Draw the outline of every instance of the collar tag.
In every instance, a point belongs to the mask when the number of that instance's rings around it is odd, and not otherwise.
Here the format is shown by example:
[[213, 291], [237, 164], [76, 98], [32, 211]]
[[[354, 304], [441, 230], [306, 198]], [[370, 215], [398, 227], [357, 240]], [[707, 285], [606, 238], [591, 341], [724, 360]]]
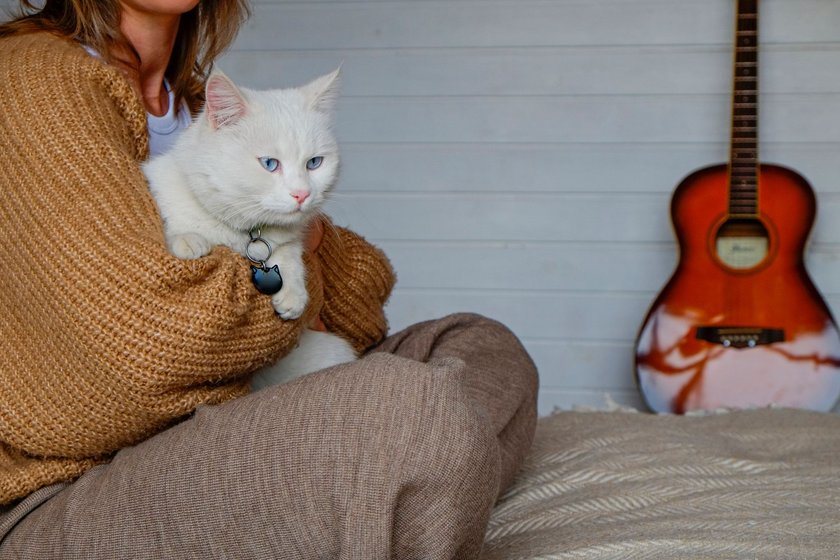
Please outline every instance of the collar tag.
[[[249, 240], [245, 248], [246, 257], [251, 261], [252, 281], [259, 292], [268, 295], [272, 295], [282, 290], [283, 282], [278, 265], [268, 267], [267, 262], [273, 251], [271, 244], [261, 236], [261, 232], [259, 227], [254, 227], [249, 232]], [[261, 258], [257, 251], [266, 253], [265, 258]], [[262, 246], [262, 250], [258, 250], [258, 246]]]

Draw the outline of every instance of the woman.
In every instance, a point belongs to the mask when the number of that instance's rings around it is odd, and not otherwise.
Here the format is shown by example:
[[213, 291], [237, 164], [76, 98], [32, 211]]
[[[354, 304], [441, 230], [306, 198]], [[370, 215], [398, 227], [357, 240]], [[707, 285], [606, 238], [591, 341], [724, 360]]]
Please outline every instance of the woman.
[[[485, 524], [499, 491], [509, 483], [533, 436], [537, 372], [518, 340], [502, 325], [475, 315], [457, 315], [414, 326], [387, 339], [383, 307], [395, 280], [386, 257], [356, 234], [321, 222], [312, 229], [307, 257], [310, 303], [301, 320], [284, 322], [274, 316], [269, 298], [254, 290], [245, 259], [221, 248], [199, 261], [179, 261], [166, 252], [160, 220], [138, 165], [153, 151], [164, 150], [201, 102], [202, 81], [218, 54], [232, 41], [248, 10], [243, 0], [48, 0], [40, 11], [23, 1], [32, 14], [0, 26], [0, 267], [0, 504], [0, 556], [31, 558], [473, 558], [479, 553]], [[289, 352], [302, 328], [310, 325], [340, 333], [367, 355], [362, 360], [248, 395], [249, 373]]]

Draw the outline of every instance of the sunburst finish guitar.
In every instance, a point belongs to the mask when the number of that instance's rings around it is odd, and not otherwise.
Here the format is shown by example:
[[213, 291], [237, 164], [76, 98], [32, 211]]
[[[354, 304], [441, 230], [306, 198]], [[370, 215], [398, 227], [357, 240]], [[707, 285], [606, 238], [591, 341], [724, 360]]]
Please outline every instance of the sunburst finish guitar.
[[653, 304], [641, 328], [636, 344], [636, 381], [647, 406], [654, 411], [680, 413], [724, 407], [741, 408], [774, 404], [818, 410], [831, 410], [840, 396], [840, 335], [830, 311], [805, 269], [803, 253], [816, 213], [816, 197], [807, 181], [791, 169], [758, 162], [758, 0], [737, 0], [731, 134], [729, 163], [704, 168], [689, 175], [677, 187], [671, 200], [671, 217], [680, 250], [677, 268]]

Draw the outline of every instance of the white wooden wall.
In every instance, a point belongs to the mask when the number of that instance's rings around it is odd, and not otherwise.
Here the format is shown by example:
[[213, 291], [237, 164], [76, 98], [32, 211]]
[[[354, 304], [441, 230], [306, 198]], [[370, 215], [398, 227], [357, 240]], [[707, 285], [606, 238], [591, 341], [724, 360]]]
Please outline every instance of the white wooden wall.
[[[344, 81], [337, 126], [345, 163], [337, 194], [328, 209], [336, 221], [359, 232], [388, 252], [400, 278], [387, 310], [393, 328], [460, 310], [484, 313], [508, 324], [522, 339], [539, 366], [541, 376], [540, 413], [577, 404], [604, 405], [606, 394], [618, 402], [641, 406], [632, 378], [633, 339], [647, 308], [677, 262], [668, 211], [671, 189], [694, 168], [726, 160], [728, 143], [731, 47], [735, 0], [257, 0], [252, 18], [220, 67], [243, 85], [259, 88], [299, 84], [342, 64]], [[806, 263], [834, 310], [840, 311], [840, 57], [840, 0], [763, 0], [761, 8], [761, 159], [794, 167], [811, 182], [821, 205]]]
[[[603, 405], [606, 393], [619, 402], [640, 406], [632, 376], [633, 342], [645, 311], [672, 271], [677, 255], [667, 212], [672, 189], [690, 170], [727, 159], [734, 0], [523, 0], [273, 1], [256, 2], [252, 20], [221, 66], [236, 79], [257, 88], [300, 83], [342, 64], [344, 83], [338, 127], [346, 167], [330, 210], [337, 222], [350, 226], [387, 250], [399, 274], [398, 286], [387, 309], [393, 328], [459, 310], [479, 311], [507, 323], [525, 342], [541, 371], [540, 413], [577, 404]], [[835, 309], [840, 309], [840, 219], [840, 162], [840, 2], [836, 0], [763, 0], [761, 8], [761, 133], [763, 159], [792, 166], [810, 180], [819, 196], [820, 211], [807, 260], [814, 279]]]

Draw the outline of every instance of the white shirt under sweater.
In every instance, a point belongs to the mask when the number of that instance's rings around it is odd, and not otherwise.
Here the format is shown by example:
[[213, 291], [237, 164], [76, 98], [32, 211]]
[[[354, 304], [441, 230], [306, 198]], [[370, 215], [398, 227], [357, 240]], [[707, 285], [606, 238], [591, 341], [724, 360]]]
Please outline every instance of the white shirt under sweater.
[[[191, 122], [191, 115], [186, 102], [182, 101], [181, 108], [176, 115], [175, 110], [174, 95], [167, 80], [164, 78], [164, 86], [168, 94], [168, 112], [160, 117], [147, 112], [147, 125], [149, 136], [149, 157], [158, 155], [167, 152], [177, 138], [180, 132], [187, 128]], [[84, 45], [85, 49], [91, 56], [102, 59], [95, 50], [88, 46]]]
[[177, 138], [180, 132], [187, 128], [191, 122], [191, 117], [189, 109], [185, 102], [182, 102], [180, 110], [175, 114], [174, 94], [171, 90], [166, 80], [164, 84], [169, 95], [168, 112], [160, 117], [147, 112], [147, 124], [149, 135], [149, 143], [150, 157], [165, 153], [170, 148]]

